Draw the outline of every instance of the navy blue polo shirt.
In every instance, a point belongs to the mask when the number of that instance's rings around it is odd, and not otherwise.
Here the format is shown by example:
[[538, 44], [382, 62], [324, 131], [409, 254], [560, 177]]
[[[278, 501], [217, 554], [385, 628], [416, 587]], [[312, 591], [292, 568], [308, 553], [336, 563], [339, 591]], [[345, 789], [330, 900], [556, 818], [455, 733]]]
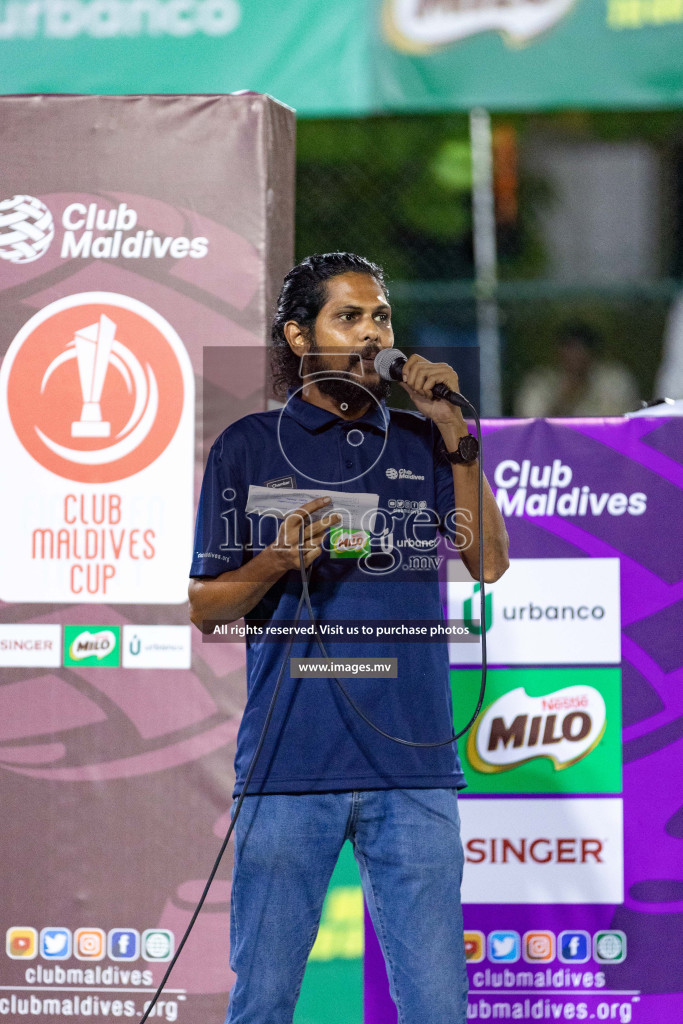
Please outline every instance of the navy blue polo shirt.
[[[332, 558], [325, 549], [316, 561], [310, 583], [311, 602], [319, 622], [385, 620], [412, 623], [422, 619], [443, 620], [437, 571], [431, 562], [439, 529], [454, 535], [452, 467], [438, 451], [439, 431], [420, 414], [390, 409], [376, 401], [364, 417], [348, 422], [292, 394], [284, 408], [247, 416], [227, 428], [212, 446], [205, 471], [197, 517], [191, 576], [216, 576], [239, 567], [275, 540], [279, 523], [272, 516], [246, 516], [245, 507], [250, 484], [379, 494], [378, 510], [370, 534], [370, 554], [362, 558]], [[380, 736], [352, 710], [332, 679], [291, 679], [288, 664], [270, 728], [248, 791], [252, 793], [287, 793], [386, 788], [465, 787], [455, 743], [432, 749], [404, 747]], [[325, 641], [329, 657], [398, 658], [397, 679], [350, 678], [342, 682], [368, 717], [387, 733], [418, 742], [441, 740], [453, 732], [447, 646], [445, 642], [358, 641], [358, 645], [338, 642], [331, 636]], [[263, 725], [287, 644], [247, 639], [247, 703], [238, 734], [235, 793], [239, 793]], [[245, 620], [294, 620], [301, 591], [299, 571], [290, 571], [271, 587]], [[322, 657], [314, 638], [294, 643], [288, 657]], [[305, 607], [300, 621], [309, 621]]]

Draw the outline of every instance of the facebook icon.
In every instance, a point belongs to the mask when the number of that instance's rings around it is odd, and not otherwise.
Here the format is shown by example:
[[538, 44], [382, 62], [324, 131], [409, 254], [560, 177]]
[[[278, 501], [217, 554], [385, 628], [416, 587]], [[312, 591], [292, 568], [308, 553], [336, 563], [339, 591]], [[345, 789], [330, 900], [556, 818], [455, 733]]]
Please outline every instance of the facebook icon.
[[590, 953], [591, 941], [589, 934], [584, 931], [576, 930], [578, 931], [564, 931], [559, 934], [557, 945], [558, 957], [562, 962], [569, 963], [584, 963], [588, 961]]
[[140, 937], [139, 932], [133, 929], [114, 929], [108, 932], [108, 952], [110, 960], [119, 961], [132, 961], [138, 959], [140, 954]]

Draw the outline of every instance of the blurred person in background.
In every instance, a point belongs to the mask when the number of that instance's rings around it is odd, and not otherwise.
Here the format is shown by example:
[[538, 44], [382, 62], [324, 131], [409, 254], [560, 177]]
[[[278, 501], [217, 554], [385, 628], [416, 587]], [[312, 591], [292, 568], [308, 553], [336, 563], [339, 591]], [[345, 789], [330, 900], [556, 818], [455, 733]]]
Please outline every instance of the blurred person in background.
[[600, 339], [592, 327], [580, 320], [564, 324], [557, 333], [555, 344], [555, 365], [534, 368], [523, 380], [514, 400], [514, 414], [519, 417], [617, 416], [639, 407], [639, 395], [636, 380], [628, 369], [622, 364], [601, 359], [599, 355]]
[[683, 295], [679, 295], [673, 303], [668, 315], [664, 336], [662, 361], [658, 371], [655, 387], [655, 396], [683, 399]]

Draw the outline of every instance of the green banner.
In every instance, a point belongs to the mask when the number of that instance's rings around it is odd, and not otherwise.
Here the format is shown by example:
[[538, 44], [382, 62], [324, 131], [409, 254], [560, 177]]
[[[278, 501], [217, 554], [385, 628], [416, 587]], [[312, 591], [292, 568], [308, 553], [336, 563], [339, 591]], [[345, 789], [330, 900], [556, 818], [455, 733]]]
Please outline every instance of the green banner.
[[683, 101], [683, 0], [347, 0], [342, 4], [310, 0], [97, 0], [0, 0], [0, 93], [225, 93], [243, 89], [270, 93], [305, 116], [350, 115], [386, 111], [464, 110], [480, 105], [496, 110], [556, 108], [560, 107], [651, 108], [680, 106]]
[[541, 109], [564, 107], [611, 108], [653, 108], [679, 106], [683, 101], [683, 0], [384, 0], [376, 27], [373, 66], [376, 75], [375, 92], [383, 109], [406, 110], [468, 109], [480, 105], [494, 110]]
[[363, 113], [372, 106], [367, 62], [369, 25], [366, 0], [345, 0], [344, 5], [311, 0], [255, 0], [0, 0], [0, 93], [225, 93], [246, 90], [270, 94], [304, 114]]

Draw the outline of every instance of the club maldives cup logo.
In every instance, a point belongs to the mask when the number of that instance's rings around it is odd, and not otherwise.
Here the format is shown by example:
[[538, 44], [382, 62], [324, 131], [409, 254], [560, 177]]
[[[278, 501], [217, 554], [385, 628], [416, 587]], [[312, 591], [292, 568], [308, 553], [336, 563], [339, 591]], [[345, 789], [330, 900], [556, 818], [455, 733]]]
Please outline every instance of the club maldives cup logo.
[[54, 302], [35, 315], [19, 333], [6, 356], [7, 403], [12, 426], [25, 450], [46, 469], [70, 480], [96, 484], [122, 479], [143, 470], [164, 451], [178, 428], [184, 401], [183, 375], [176, 350], [181, 343], [172, 327], [156, 311], [129, 297], [108, 293], [84, 293]]
[[87, 291], [55, 301], [34, 315], [16, 335], [0, 368], [0, 470], [5, 479], [22, 481], [14, 501], [0, 505], [0, 598], [10, 601], [177, 603], [185, 599], [182, 565], [184, 544], [191, 529], [193, 502], [194, 375], [190, 358], [176, 331], [158, 312], [136, 299], [116, 293]]

